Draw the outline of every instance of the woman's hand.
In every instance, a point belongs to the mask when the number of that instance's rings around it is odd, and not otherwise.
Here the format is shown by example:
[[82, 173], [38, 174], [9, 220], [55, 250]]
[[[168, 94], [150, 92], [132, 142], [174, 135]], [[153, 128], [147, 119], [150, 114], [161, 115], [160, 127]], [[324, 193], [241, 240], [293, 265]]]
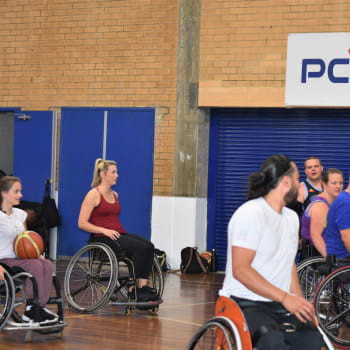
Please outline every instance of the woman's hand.
[[106, 236], [112, 239], [112, 240], [116, 240], [120, 237], [120, 233], [114, 230], [107, 229], [103, 229], [103, 232], [102, 233]]
[[315, 316], [315, 312], [314, 308], [312, 304], [302, 297], [292, 294], [287, 294], [284, 298], [282, 302], [282, 305], [289, 311], [297, 317], [301, 322], [305, 323], [308, 321], [313, 321]]

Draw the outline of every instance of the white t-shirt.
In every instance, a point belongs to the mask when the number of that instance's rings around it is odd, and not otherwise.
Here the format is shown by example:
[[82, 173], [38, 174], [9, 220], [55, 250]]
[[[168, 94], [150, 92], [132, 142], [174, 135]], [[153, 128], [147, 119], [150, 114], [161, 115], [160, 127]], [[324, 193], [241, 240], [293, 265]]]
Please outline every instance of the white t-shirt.
[[299, 221], [296, 213], [291, 209], [284, 207], [282, 213], [278, 213], [270, 207], [263, 197], [261, 197], [247, 202], [237, 209], [230, 221], [228, 227], [227, 262], [226, 267], [226, 273], [222, 289], [218, 294], [228, 297], [232, 295], [238, 297], [258, 301], [271, 301], [251, 291], [232, 276], [232, 246], [237, 246], [255, 250], [256, 254], [252, 263], [252, 267], [258, 271], [265, 279], [275, 286], [285, 291], [290, 291], [291, 277], [292, 267], [294, 263], [298, 245], [298, 239]]
[[8, 215], [0, 211], [0, 259], [7, 258], [15, 258], [16, 256], [13, 249], [13, 243], [14, 239], [17, 235], [25, 230], [24, 223], [28, 214], [22, 210], [17, 208], [13, 208], [13, 211], [11, 215]]

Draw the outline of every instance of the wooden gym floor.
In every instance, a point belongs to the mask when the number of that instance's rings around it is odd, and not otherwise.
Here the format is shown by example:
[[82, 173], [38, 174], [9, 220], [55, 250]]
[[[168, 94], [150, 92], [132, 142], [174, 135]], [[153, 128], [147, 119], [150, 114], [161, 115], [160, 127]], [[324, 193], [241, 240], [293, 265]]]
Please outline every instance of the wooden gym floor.
[[[158, 313], [155, 315], [148, 311], [133, 310], [131, 314], [127, 315], [123, 314], [124, 310], [118, 306], [107, 305], [93, 314], [79, 314], [69, 309], [65, 302], [65, 320], [68, 324], [63, 331], [62, 337], [57, 339], [55, 335], [42, 335], [35, 332], [31, 344], [24, 341], [25, 331], [0, 331], [0, 350], [23, 349], [48, 350], [51, 346], [56, 350], [93, 350], [97, 349], [106, 350], [114, 349], [133, 350], [151, 350], [155, 349], [168, 350], [175, 350], [184, 349], [189, 340], [202, 323], [214, 315], [214, 310], [217, 291], [221, 286], [224, 277], [223, 273], [199, 274], [189, 274], [183, 275], [179, 272], [165, 272], [165, 287], [163, 296], [164, 302], [160, 305]], [[61, 286], [63, 289], [63, 280], [66, 263], [59, 261], [57, 265], [57, 274], [61, 281]]]

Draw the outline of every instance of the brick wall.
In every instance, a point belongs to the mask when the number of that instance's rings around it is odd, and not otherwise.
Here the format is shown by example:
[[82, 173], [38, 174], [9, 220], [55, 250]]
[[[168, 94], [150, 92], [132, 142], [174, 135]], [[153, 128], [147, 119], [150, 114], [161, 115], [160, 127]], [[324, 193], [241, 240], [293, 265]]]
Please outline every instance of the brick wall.
[[[25, 110], [58, 110], [63, 106], [120, 107], [156, 107], [156, 116], [154, 168], [154, 195], [172, 196], [174, 189], [174, 163], [176, 128], [176, 98], [179, 15], [179, 0], [8, 0], [1, 2], [0, 11], [2, 22], [0, 29], [0, 107], [19, 107]], [[344, 0], [211, 0], [201, 0], [201, 8], [199, 106], [250, 107], [271, 107], [284, 106], [284, 95], [287, 37], [288, 33], [303, 32], [329, 32], [350, 31], [350, 3]]]
[[288, 33], [319, 32], [350, 32], [350, 2], [345, 0], [234, 0], [202, 0], [202, 7], [199, 100], [199, 106], [252, 107], [279, 107], [284, 106], [285, 76]]
[[178, 16], [178, 0], [115, 0], [111, 1], [91, 0], [9, 0], [1, 2], [0, 15], [2, 24], [0, 30], [0, 107], [20, 107], [25, 110], [39, 110], [58, 109], [63, 106], [157, 107], [156, 115], [154, 181], [154, 194], [168, 195], [172, 192], [173, 161], [175, 137], [176, 76]]

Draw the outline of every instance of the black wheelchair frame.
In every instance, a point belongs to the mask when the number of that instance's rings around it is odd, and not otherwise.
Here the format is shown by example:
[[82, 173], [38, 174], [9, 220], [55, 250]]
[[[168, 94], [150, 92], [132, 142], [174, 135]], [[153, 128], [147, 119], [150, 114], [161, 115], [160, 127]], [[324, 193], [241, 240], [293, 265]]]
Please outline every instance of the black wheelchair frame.
[[343, 348], [350, 348], [350, 266], [343, 266], [335, 269], [324, 278], [317, 287], [314, 297], [314, 304], [317, 317], [319, 321], [319, 325], [332, 341], [335, 344]]
[[26, 322], [21, 319], [25, 309], [25, 302], [26, 300], [24, 294], [26, 280], [29, 278], [33, 286], [34, 296], [33, 303], [38, 304], [38, 288], [36, 279], [29, 273], [18, 267], [10, 267], [4, 264], [0, 264], [6, 269], [4, 281], [0, 281], [0, 329], [6, 331], [26, 331], [25, 341], [32, 341], [34, 332], [45, 335], [55, 333], [58, 337], [62, 337], [63, 329], [67, 324], [64, 320], [64, 309], [59, 280], [54, 274], [53, 279], [53, 287], [55, 295], [50, 297], [46, 305], [55, 305], [57, 309], [57, 318], [52, 322], [45, 324], [41, 324], [38, 322]]
[[341, 347], [350, 348], [350, 261], [347, 259], [336, 259], [334, 255], [323, 258], [319, 256], [306, 259], [300, 262], [297, 267], [301, 287], [305, 298], [314, 303], [316, 315], [321, 328], [334, 344]]
[[[164, 283], [163, 274], [157, 258], [154, 257], [152, 269], [150, 277], [150, 287], [155, 288], [160, 298], [155, 301], [141, 301], [137, 300], [136, 289], [136, 281], [134, 273], [134, 267], [132, 261], [121, 253], [117, 256], [113, 250], [108, 245], [98, 242], [90, 243], [79, 250], [72, 258], [68, 264], [65, 275], [64, 282], [64, 291], [69, 306], [74, 310], [78, 312], [89, 313], [93, 312], [101, 308], [109, 302], [111, 305], [124, 306], [126, 314], [130, 313], [132, 309], [149, 310], [156, 313], [163, 300], [161, 298], [164, 288]], [[133, 288], [135, 292], [130, 294], [129, 290]]]

